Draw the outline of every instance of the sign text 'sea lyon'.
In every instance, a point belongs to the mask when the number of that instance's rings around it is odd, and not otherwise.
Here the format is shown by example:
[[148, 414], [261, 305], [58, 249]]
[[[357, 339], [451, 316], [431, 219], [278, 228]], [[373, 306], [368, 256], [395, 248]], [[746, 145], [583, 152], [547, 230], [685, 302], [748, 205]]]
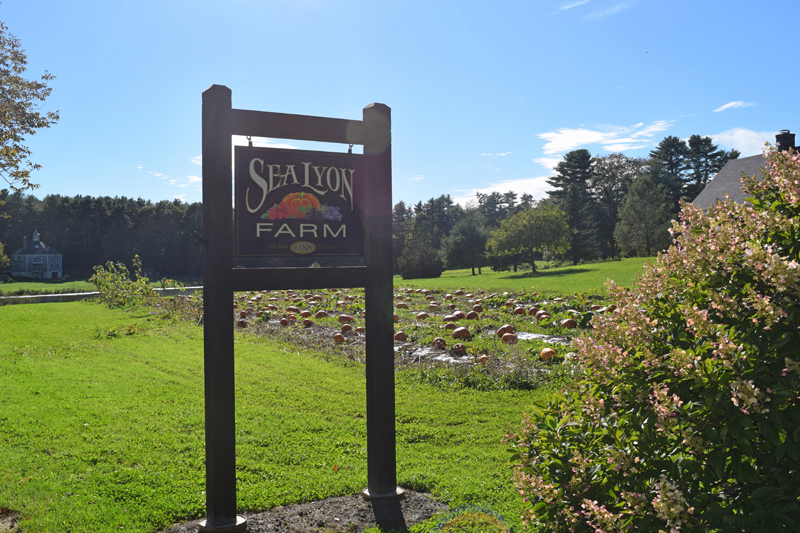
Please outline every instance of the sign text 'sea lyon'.
[[[250, 214], [255, 213], [261, 209], [268, 194], [277, 189], [289, 185], [299, 185], [320, 195], [324, 195], [329, 192], [338, 193], [343, 200], [350, 202], [351, 210], [353, 206], [353, 179], [354, 169], [313, 166], [311, 162], [301, 162], [303, 169], [303, 182], [299, 180], [295, 170], [295, 165], [285, 165], [285, 171], [281, 173], [281, 164], [265, 164], [263, 159], [253, 158], [249, 165], [249, 175], [251, 179], [262, 191], [261, 199], [256, 207], [250, 207], [249, 196], [250, 187], [247, 190], [245, 196], [245, 205]], [[317, 180], [312, 180], [311, 168]], [[267, 176], [262, 177], [266, 170]]]

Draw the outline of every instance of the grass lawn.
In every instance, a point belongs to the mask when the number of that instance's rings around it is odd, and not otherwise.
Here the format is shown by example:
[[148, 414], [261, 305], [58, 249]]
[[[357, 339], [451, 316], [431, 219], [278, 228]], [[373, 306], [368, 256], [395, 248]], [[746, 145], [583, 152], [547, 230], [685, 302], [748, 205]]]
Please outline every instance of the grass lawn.
[[[0, 296], [10, 296], [28, 294], [57, 294], [87, 292], [92, 292], [97, 290], [96, 286], [88, 281], [89, 277], [80, 278], [80, 279], [68, 276], [58, 280], [27, 280], [23, 281], [17, 277], [13, 283], [8, 283], [0, 284]], [[191, 286], [202, 285], [202, 279], [194, 278], [181, 278], [177, 280], [185, 286]], [[151, 280], [150, 285], [157, 287], [161, 287], [160, 280]]]
[[624, 260], [571, 266], [541, 270], [535, 274], [529, 271], [521, 272], [493, 272], [489, 267], [482, 269], [483, 274], [472, 276], [470, 269], [445, 271], [440, 278], [404, 280], [399, 276], [394, 279], [394, 287], [435, 288], [451, 291], [461, 288], [468, 290], [476, 290], [480, 288], [487, 292], [522, 291], [559, 294], [563, 295], [594, 291], [605, 293], [604, 285], [607, 279], [611, 279], [621, 286], [630, 287], [633, 279], [643, 271], [642, 266], [648, 262], [652, 262], [655, 258], [629, 258]]
[[20, 281], [18, 277], [13, 283], [8, 283], [0, 284], [0, 296], [5, 296], [27, 294], [54, 294], [78, 292], [88, 292], [97, 290], [95, 285], [88, 282], [88, 279], [72, 279], [68, 277], [63, 279], [55, 280]]
[[[19, 512], [24, 532], [154, 531], [178, 521], [205, 516], [204, 439], [202, 328], [187, 323], [152, 319], [146, 311], [111, 311], [95, 303], [12, 305], [0, 308], [0, 505]], [[365, 380], [363, 366], [326, 361], [324, 356], [288, 344], [268, 343], [247, 333], [236, 334], [238, 510], [251, 511], [360, 491], [366, 484]], [[472, 504], [488, 507], [518, 526], [518, 497], [512, 488], [505, 446], [500, 442], [507, 428], [515, 428], [533, 399], [544, 391], [510, 391], [442, 390], [402, 376], [397, 377], [397, 468], [399, 485], [415, 490], [428, 491], [452, 506]], [[418, 531], [430, 531], [431, 524], [416, 527]]]

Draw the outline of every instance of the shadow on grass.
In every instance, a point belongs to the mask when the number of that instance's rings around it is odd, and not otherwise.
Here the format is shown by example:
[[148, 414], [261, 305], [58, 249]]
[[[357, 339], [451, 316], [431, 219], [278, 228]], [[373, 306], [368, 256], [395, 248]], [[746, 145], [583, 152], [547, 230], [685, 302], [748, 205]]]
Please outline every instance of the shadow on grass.
[[524, 279], [535, 278], [558, 277], [568, 276], [570, 275], [587, 273], [593, 271], [593, 269], [585, 268], [569, 268], [571, 269], [557, 270], [542, 270], [535, 272], [529, 272], [513, 274], [513, 273], [507, 276], [502, 276], [501, 279]]

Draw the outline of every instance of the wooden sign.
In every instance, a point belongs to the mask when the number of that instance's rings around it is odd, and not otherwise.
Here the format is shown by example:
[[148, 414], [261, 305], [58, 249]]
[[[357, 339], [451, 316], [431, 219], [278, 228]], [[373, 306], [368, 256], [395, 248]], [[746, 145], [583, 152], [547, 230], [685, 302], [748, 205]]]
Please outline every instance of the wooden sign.
[[296, 255], [319, 256], [363, 256], [362, 200], [364, 185], [362, 156], [357, 154], [320, 152], [237, 146], [235, 150], [235, 184], [236, 242], [235, 253], [237, 257], [292, 256]]
[[[367, 488], [362, 493], [368, 499], [398, 498], [404, 492], [397, 487], [393, 342], [391, 109], [382, 104], [371, 104], [362, 109], [362, 121], [237, 109], [232, 108], [230, 88], [214, 85], [203, 93], [202, 130], [203, 202], [203, 235], [197, 238], [204, 247], [204, 377], [206, 436], [206, 519], [199, 523], [199, 532], [233, 533], [247, 530], [247, 520], [236, 511], [236, 464], [234, 332], [231, 309], [234, 291], [363, 287], [365, 291]], [[363, 255], [362, 265], [309, 268], [281, 267], [234, 267], [234, 257], [287, 256]], [[232, 136], [276, 138], [341, 144], [342, 153], [336, 153], [242, 147], [231, 150]], [[349, 154], [347, 146], [363, 145], [363, 155]], [[236, 216], [231, 217], [231, 180], [235, 182], [233, 202]]]

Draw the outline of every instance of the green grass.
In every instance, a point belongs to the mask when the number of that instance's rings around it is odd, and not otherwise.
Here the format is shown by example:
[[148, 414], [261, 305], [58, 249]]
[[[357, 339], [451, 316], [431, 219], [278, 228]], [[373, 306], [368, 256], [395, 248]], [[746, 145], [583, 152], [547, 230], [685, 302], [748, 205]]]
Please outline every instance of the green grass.
[[445, 271], [440, 278], [404, 280], [398, 276], [394, 280], [395, 287], [436, 288], [451, 291], [461, 288], [472, 290], [483, 289], [486, 293], [512, 291], [520, 292], [524, 290], [529, 292], [550, 293], [562, 295], [593, 291], [605, 293], [604, 285], [607, 279], [613, 279], [618, 285], [629, 287], [636, 276], [643, 272], [642, 266], [647, 262], [652, 262], [655, 258], [631, 258], [622, 260], [545, 269], [534, 274], [530, 271], [520, 272], [493, 272], [489, 267], [482, 269], [483, 274], [472, 276], [470, 269]]
[[[30, 295], [43, 294], [57, 294], [87, 292], [92, 292], [97, 290], [96, 286], [88, 281], [89, 277], [75, 279], [68, 276], [58, 280], [23, 280], [23, 278], [16, 278], [13, 283], [6, 283], [0, 284], [0, 296]], [[202, 285], [202, 279], [194, 278], [179, 278], [178, 281], [185, 286], [191, 286]], [[150, 285], [156, 287], [161, 287], [160, 280], [151, 280]]]
[[88, 292], [97, 290], [95, 285], [88, 282], [88, 279], [72, 279], [68, 277], [63, 279], [55, 280], [21, 281], [19, 277], [12, 283], [8, 283], [0, 284], [0, 296], [5, 296], [27, 294], [56, 294], [78, 292]]
[[[205, 516], [204, 438], [202, 329], [187, 323], [155, 320], [145, 311], [110, 311], [92, 302], [9, 306], [0, 309], [0, 506], [21, 512], [23, 532], [54, 532], [153, 531], [175, 522]], [[251, 511], [361, 491], [366, 485], [365, 382], [363, 366], [328, 362], [319, 355], [288, 344], [267, 343], [247, 333], [236, 334], [238, 510]], [[518, 497], [511, 486], [505, 446], [500, 442], [507, 428], [516, 428], [529, 404], [543, 391], [510, 391], [442, 390], [399, 375], [396, 386], [397, 418], [397, 468], [399, 484], [413, 490], [429, 491], [452, 506], [479, 505], [499, 513], [513, 526], [518, 524]], [[434, 521], [416, 530], [431, 531]]]

